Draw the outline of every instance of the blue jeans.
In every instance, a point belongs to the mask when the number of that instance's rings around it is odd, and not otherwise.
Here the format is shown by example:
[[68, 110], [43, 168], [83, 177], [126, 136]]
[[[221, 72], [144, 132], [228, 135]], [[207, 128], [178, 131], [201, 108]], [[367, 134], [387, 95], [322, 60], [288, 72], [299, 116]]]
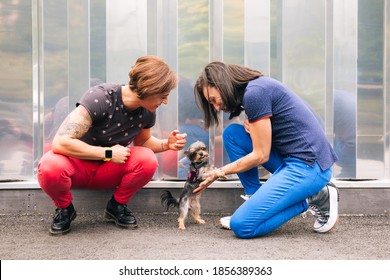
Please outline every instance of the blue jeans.
[[[283, 158], [275, 149], [271, 148], [269, 161], [263, 164], [263, 167], [273, 174], [263, 185], [259, 179], [258, 168], [256, 167], [244, 172], [237, 174], [244, 188], [245, 194], [252, 195], [250, 199], [243, 203], [235, 212], [231, 218], [230, 225], [234, 233], [241, 238], [250, 238], [263, 236], [271, 232], [297, 215], [307, 210], [308, 206], [306, 199], [310, 196], [317, 193], [330, 181], [332, 174], [332, 168], [322, 171], [317, 163], [312, 167], [302, 160], [292, 157], [287, 157]], [[245, 130], [243, 126], [238, 124], [231, 124], [224, 130], [223, 137], [224, 145], [229, 157], [232, 162], [250, 153], [253, 150], [251, 137]]]

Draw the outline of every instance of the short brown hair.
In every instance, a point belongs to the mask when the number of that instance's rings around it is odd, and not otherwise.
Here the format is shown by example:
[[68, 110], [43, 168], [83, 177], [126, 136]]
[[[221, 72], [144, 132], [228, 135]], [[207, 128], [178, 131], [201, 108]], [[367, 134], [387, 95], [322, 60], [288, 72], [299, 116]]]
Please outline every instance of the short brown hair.
[[176, 87], [177, 83], [177, 79], [176, 75], [162, 59], [156, 56], [149, 55], [138, 58], [135, 64], [130, 71], [129, 74], [130, 81], [129, 82], [129, 86], [131, 90], [137, 93], [140, 99], [144, 99], [149, 96], [159, 94], [165, 94], [169, 92]]

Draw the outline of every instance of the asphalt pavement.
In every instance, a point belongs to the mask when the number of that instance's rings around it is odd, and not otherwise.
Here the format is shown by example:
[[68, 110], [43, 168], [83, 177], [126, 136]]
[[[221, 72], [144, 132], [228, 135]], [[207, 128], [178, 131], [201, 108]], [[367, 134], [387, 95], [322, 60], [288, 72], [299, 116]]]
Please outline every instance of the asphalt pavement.
[[300, 216], [294, 218], [272, 233], [264, 237], [246, 240], [235, 237], [232, 231], [223, 229], [217, 224], [220, 216], [214, 213], [202, 215], [207, 224], [199, 225], [189, 220], [185, 231], [178, 229], [176, 212], [151, 213], [134, 213], [138, 220], [138, 229], [121, 229], [105, 219], [102, 212], [80, 213], [73, 222], [71, 231], [65, 235], [53, 236], [48, 233], [53, 214], [0, 214], [0, 259], [5, 260], [157, 260], [320, 260], [390, 260], [390, 217], [386, 215], [342, 215], [335, 229], [326, 234], [319, 234], [313, 231], [314, 217], [310, 215], [305, 219]]
[[319, 234], [313, 231], [314, 216], [305, 218], [297, 216], [267, 236], [248, 240], [236, 238], [232, 231], [223, 229], [217, 224], [220, 216], [214, 213], [202, 214], [207, 224], [199, 225], [189, 221], [184, 231], [178, 229], [177, 219], [178, 214], [174, 212], [162, 213], [135, 213], [139, 225], [137, 229], [127, 229], [119, 228], [104, 218], [102, 212], [81, 212], [73, 222], [71, 231], [65, 235], [53, 236], [48, 233], [53, 214], [0, 214], [0, 241], [1, 280], [26, 279], [55, 280], [82, 279], [102, 280], [127, 279], [195, 279], [200, 280], [235, 279], [300, 279], [308, 277], [318, 280], [327, 279], [388, 279], [388, 268], [390, 264], [390, 217], [386, 215], [342, 215], [336, 228], [326, 234]]

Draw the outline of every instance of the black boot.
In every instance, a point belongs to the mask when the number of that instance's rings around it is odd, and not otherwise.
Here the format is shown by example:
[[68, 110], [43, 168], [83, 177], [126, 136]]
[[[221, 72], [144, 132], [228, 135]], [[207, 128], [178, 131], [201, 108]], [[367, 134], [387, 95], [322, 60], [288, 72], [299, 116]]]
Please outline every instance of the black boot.
[[71, 221], [73, 221], [76, 217], [76, 212], [72, 203], [66, 208], [56, 208], [55, 213], [50, 230], [51, 235], [52, 234], [62, 234], [66, 233], [71, 230], [70, 229]]
[[113, 196], [109, 201], [105, 210], [105, 217], [115, 222], [117, 226], [119, 226], [131, 228], [135, 228], [137, 227], [137, 223], [136, 219], [130, 210], [131, 209], [128, 209], [126, 204], [121, 204], [116, 201], [115, 200]]

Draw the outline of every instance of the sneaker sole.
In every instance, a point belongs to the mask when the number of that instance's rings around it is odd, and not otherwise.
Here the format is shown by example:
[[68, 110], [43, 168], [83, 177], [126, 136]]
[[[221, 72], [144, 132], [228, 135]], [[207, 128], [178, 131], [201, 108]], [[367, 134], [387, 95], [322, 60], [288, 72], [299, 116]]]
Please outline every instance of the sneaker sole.
[[220, 224], [221, 228], [227, 230], [231, 230], [231, 227], [230, 226], [226, 226], [221, 223]]
[[112, 221], [117, 225], [115, 226], [121, 227], [133, 229], [137, 228], [139, 226], [136, 224], [126, 224], [120, 223], [116, 217], [107, 211], [105, 209], [104, 216], [104, 217], [111, 221]]
[[338, 211], [338, 207], [339, 197], [338, 189], [332, 182], [328, 183], [329, 197], [330, 203], [329, 218], [328, 222], [322, 226], [318, 228], [317, 229], [314, 225], [314, 230], [319, 233], [326, 233], [333, 229], [337, 224], [339, 219]]
[[228, 225], [223, 223], [222, 220], [223, 219], [222, 217], [219, 221], [219, 225], [224, 229], [229, 230], [231, 230], [230, 224]]
[[[67, 228], [69, 229], [61, 230], [53, 230], [51, 227], [49, 231], [51, 235], [60, 235], [68, 233], [71, 229], [71, 227]], [[75, 210], [73, 214], [71, 217], [71, 221], [73, 221], [77, 216], [77, 214]]]

